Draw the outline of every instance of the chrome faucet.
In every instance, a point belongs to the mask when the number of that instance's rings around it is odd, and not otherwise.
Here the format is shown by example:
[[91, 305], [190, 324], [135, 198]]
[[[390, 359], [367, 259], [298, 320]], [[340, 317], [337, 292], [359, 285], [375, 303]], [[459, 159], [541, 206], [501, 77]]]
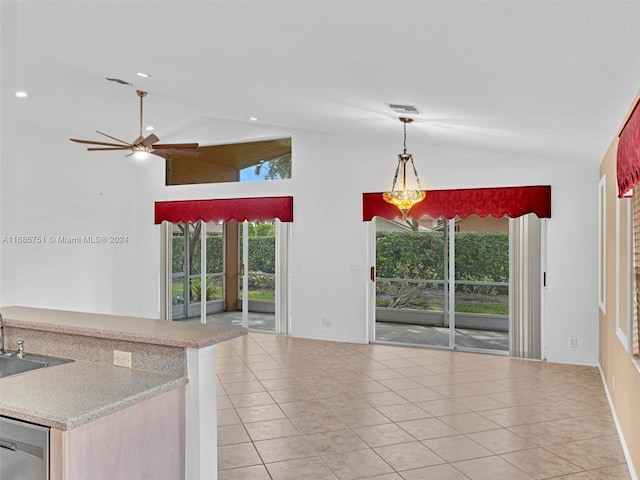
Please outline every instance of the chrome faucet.
[[23, 358], [24, 353], [24, 340], [17, 340], [17, 350], [14, 352], [9, 352], [5, 350], [5, 343], [4, 328], [2, 315], [0, 312], [0, 356], [10, 357], [15, 356], [19, 358]]
[[18, 340], [17, 343], [17, 349], [14, 355], [19, 358], [22, 359], [24, 355], [24, 341], [22, 340]]

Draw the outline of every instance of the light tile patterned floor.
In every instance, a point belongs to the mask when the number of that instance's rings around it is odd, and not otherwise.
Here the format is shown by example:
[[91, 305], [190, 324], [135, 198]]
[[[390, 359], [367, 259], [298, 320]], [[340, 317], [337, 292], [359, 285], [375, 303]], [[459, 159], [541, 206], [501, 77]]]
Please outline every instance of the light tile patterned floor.
[[500, 356], [381, 345], [362, 345], [308, 340], [258, 333], [251, 333], [218, 346], [218, 402], [219, 480], [345, 480], [356, 479], [397, 480], [509, 480], [550, 478], [568, 480], [630, 479], [620, 444], [597, 369], [514, 359]]

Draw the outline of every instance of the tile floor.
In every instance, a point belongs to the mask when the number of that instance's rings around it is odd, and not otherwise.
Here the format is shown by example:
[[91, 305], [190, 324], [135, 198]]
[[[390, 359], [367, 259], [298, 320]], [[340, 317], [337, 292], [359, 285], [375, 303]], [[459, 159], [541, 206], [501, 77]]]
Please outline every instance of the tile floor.
[[514, 359], [500, 356], [382, 345], [361, 345], [300, 339], [253, 332], [218, 346], [218, 456], [220, 480], [321, 480], [330, 479], [425, 480], [507, 480], [530, 479], [597, 480], [630, 479], [625, 460], [597, 369]]

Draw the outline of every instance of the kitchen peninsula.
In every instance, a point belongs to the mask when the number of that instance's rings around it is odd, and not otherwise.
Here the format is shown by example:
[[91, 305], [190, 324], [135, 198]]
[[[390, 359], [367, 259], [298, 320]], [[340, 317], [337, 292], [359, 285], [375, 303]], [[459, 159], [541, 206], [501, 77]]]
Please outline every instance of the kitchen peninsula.
[[[25, 352], [74, 359], [71, 363], [37, 370], [0, 379], [0, 415], [50, 427], [50, 480], [74, 480], [86, 477], [86, 468], [91, 468], [91, 478], [216, 479], [217, 475], [216, 366], [216, 344], [246, 334], [246, 329], [186, 322], [174, 322], [140, 318], [13, 306], [0, 308], [3, 317], [6, 349], [14, 350], [18, 340], [23, 340]], [[114, 351], [131, 353], [131, 368], [114, 366]]]

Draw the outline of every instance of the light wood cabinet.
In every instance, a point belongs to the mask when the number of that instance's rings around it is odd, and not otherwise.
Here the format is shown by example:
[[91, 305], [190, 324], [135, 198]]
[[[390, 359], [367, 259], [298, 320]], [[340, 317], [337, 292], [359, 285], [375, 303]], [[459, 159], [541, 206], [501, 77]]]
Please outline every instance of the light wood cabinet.
[[51, 429], [50, 440], [50, 480], [81, 480], [89, 478], [96, 480], [131, 479], [180, 480], [185, 478], [185, 389], [181, 387], [67, 431]]

